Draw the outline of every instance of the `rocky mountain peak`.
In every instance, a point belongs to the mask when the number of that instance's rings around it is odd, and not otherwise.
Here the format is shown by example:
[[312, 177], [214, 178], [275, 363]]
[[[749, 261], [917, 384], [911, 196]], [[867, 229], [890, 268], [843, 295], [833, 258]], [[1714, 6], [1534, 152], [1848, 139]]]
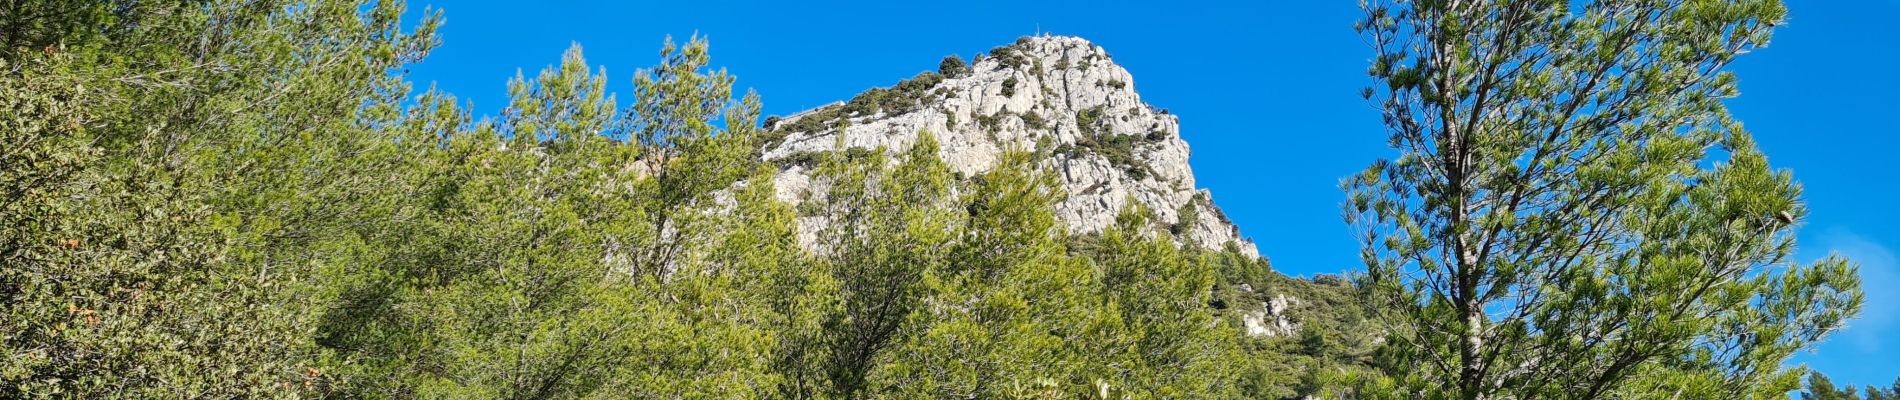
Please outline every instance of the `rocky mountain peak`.
[[[768, 128], [782, 137], [766, 146], [762, 157], [783, 167], [777, 183], [780, 198], [795, 203], [811, 192], [811, 155], [835, 149], [842, 124], [845, 147], [907, 149], [922, 131], [930, 131], [941, 141], [940, 155], [960, 176], [975, 176], [993, 167], [1006, 149], [1019, 148], [1047, 156], [1044, 162], [1057, 172], [1070, 197], [1057, 207], [1057, 215], [1073, 233], [1098, 232], [1113, 224], [1115, 217], [1131, 200], [1142, 203], [1178, 240], [1216, 249], [1232, 244], [1245, 254], [1258, 256], [1256, 248], [1214, 204], [1207, 189], [1197, 189], [1188, 161], [1189, 147], [1180, 137], [1178, 117], [1141, 101], [1130, 72], [1115, 63], [1103, 48], [1078, 37], [1038, 36], [1024, 38], [976, 57], [971, 64], [946, 58], [937, 72], [926, 72], [888, 88], [874, 88], [851, 99], [767, 121]], [[818, 228], [811, 223], [800, 223], [808, 238]]]

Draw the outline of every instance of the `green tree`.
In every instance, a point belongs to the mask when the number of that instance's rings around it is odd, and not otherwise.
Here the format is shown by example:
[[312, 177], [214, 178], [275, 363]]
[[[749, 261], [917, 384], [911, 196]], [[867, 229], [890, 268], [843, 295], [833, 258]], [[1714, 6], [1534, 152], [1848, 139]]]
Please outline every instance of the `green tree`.
[[[770, 289], [775, 281], [749, 283], [748, 276], [771, 278], [780, 263], [802, 259], [788, 248], [790, 221], [777, 216], [770, 184], [755, 184], [729, 193], [735, 201], [723, 204], [712, 200], [759, 164], [749, 160], [758, 107], [755, 95], [735, 103], [728, 97], [730, 78], [713, 79], [700, 72], [706, 61], [705, 41], [695, 39], [683, 47], [666, 44], [660, 67], [636, 80], [636, 106], [620, 110], [606, 90], [604, 73], [591, 73], [578, 48], [531, 80], [519, 77], [509, 84], [512, 101], [499, 120], [468, 127], [456, 112], [420, 107], [409, 114], [418, 127], [450, 127], [447, 132], [409, 156], [433, 160], [412, 171], [425, 177], [414, 192], [425, 214], [405, 224], [407, 236], [376, 244], [395, 254], [385, 264], [351, 276], [351, 301], [337, 308], [331, 344], [351, 355], [340, 363], [356, 374], [343, 391], [354, 395], [446, 397], [572, 398], [611, 393], [647, 397], [675, 396], [756, 397], [777, 386], [769, 366], [774, 342], [769, 328], [787, 325], [760, 296], [737, 296], [751, 284]], [[716, 117], [727, 128], [714, 130]]]
[[1900, 378], [1896, 378], [1894, 383], [1884, 388], [1874, 385], [1870, 385], [1864, 388], [1867, 400], [1900, 400]]
[[1819, 372], [1812, 372], [1808, 377], [1805, 388], [1800, 394], [1801, 400], [1887, 400], [1900, 399], [1900, 379], [1896, 379], [1892, 386], [1883, 388], [1877, 385], [1869, 385], [1858, 390], [1852, 385], [1837, 387], [1823, 374]]
[[[626, 261], [614, 270], [645, 277], [636, 291], [659, 318], [639, 335], [641, 352], [631, 358], [648, 362], [616, 367], [632, 372], [631, 385], [612, 392], [644, 397], [754, 398], [772, 392], [782, 380], [774, 367], [777, 342], [804, 321], [787, 321], [785, 315], [800, 316], [810, 313], [806, 291], [825, 282], [809, 282], [808, 260], [793, 245], [792, 222], [777, 199], [763, 161], [751, 157], [762, 132], [758, 131], [760, 103], [755, 92], [736, 100], [731, 97], [734, 78], [722, 70], [709, 70], [709, 45], [697, 36], [678, 46], [669, 37], [661, 50], [661, 64], [640, 72], [634, 80], [634, 104], [621, 112], [624, 124], [614, 135], [638, 149], [638, 158], [621, 166], [641, 177], [630, 189], [636, 210], [624, 238], [608, 257]], [[776, 293], [765, 291], [783, 288], [802, 291]]]
[[1238, 398], [1239, 373], [1245, 369], [1238, 344], [1239, 331], [1216, 316], [1210, 304], [1218, 270], [1207, 257], [1190, 250], [1183, 250], [1165, 234], [1165, 227], [1151, 221], [1149, 212], [1133, 202], [1117, 216], [1115, 225], [1101, 233], [1097, 243], [1082, 252], [1090, 259], [1099, 279], [1095, 320], [1085, 338], [1071, 341], [1072, 352], [1091, 355], [1090, 370], [1083, 374], [1097, 391], [1083, 396], [1150, 398]]
[[817, 359], [823, 374], [819, 384], [804, 384], [822, 389], [817, 395], [852, 399], [866, 395], [878, 383], [872, 380], [874, 371], [888, 359], [889, 349], [916, 331], [928, 328], [927, 322], [912, 315], [923, 299], [925, 271], [940, 270], [946, 261], [961, 222], [952, 209], [951, 174], [939, 155], [935, 137], [922, 131], [915, 144], [897, 156], [897, 163], [886, 165], [883, 149], [866, 152], [845, 149], [842, 134], [838, 139], [839, 150], [827, 153], [819, 172], [827, 181], [823, 198], [813, 199], [812, 208], [827, 221], [817, 244], [821, 261], [827, 264], [838, 287], [836, 312], [823, 316], [824, 333], [817, 344], [823, 354]]
[[425, 283], [413, 301], [429, 344], [423, 361], [409, 368], [437, 365], [429, 370], [408, 370], [401, 376], [414, 384], [417, 395], [429, 397], [497, 397], [520, 398], [569, 397], [585, 394], [605, 384], [612, 372], [601, 365], [631, 355], [637, 342], [629, 338], [644, 310], [626, 296], [634, 284], [601, 261], [611, 240], [624, 232], [634, 214], [627, 199], [615, 192], [633, 178], [620, 170], [634, 154], [628, 146], [613, 145], [600, 135], [611, 123], [613, 100], [604, 94], [605, 79], [589, 72], [577, 49], [570, 50], [561, 65], [544, 70], [534, 81], [518, 78], [508, 86], [513, 100], [501, 120], [449, 138], [450, 163], [438, 185], [437, 235], [451, 250], [414, 265], [433, 268], [439, 283]]
[[1801, 400], [1859, 400], [1858, 391], [1852, 384], [1842, 388], [1838, 388], [1823, 374], [1819, 372], [1811, 372], [1805, 385], [1807, 389], [1800, 394]]
[[743, 306], [764, 308], [749, 310], [746, 322], [764, 331], [768, 338], [765, 346], [755, 347], [753, 356], [766, 358], [761, 362], [769, 371], [760, 383], [766, 390], [758, 397], [810, 398], [821, 392], [823, 381], [822, 361], [825, 318], [838, 312], [838, 283], [825, 264], [814, 259], [798, 242], [793, 208], [778, 201], [773, 179], [777, 170], [770, 166], [760, 166], [736, 193], [731, 211], [720, 218], [728, 218], [718, 247], [709, 252], [710, 264], [720, 266], [719, 273], [732, 275], [737, 284], [728, 293], [707, 293], [738, 298]]
[[921, 305], [916, 318], [929, 323], [912, 322], [918, 331], [892, 346], [893, 361], [880, 370], [886, 395], [901, 398], [984, 398], [1023, 397], [1022, 390], [1047, 383], [1069, 382], [1077, 376], [1087, 359], [1068, 344], [1066, 339], [1083, 337], [1096, 278], [1085, 263], [1066, 257], [1067, 238], [1053, 211], [1063, 197], [1054, 177], [1028, 152], [1006, 152], [991, 171], [978, 175], [957, 201], [964, 212], [964, 225], [949, 250], [948, 260], [937, 269], [923, 271]]
[[8, 355], [0, 367], [0, 397], [288, 397], [322, 389], [322, 351], [310, 339], [325, 291], [312, 255], [328, 250], [313, 239], [337, 226], [329, 215], [355, 205], [317, 206], [317, 201], [347, 198], [349, 189], [301, 193], [297, 190], [325, 186], [333, 162], [351, 157], [366, 144], [366, 123], [388, 107], [386, 94], [407, 89], [395, 67], [420, 57], [432, 44], [433, 16], [411, 33], [398, 28], [401, 3], [345, 1], [280, 2], [190, 1], [34, 1], [8, 3], [0, 20], [9, 46], [0, 52], [7, 101], [0, 113], [8, 145], [0, 153], [0, 191], [6, 194], [0, 214], [0, 294], [6, 311], [0, 329]]
[[1670, 393], [1715, 398], [1774, 398], [1796, 388], [1802, 369], [1782, 367], [1788, 356], [1825, 336], [1857, 312], [1861, 299], [1852, 264], [1835, 256], [1804, 265], [1791, 260], [1794, 227], [1805, 213], [1798, 186], [1787, 171], [1775, 171], [1721, 102], [1735, 94], [1734, 76], [1723, 68], [1736, 57], [1764, 44], [1786, 12], [1778, 0], [1588, 1], [1365, 2], [1366, 17], [1357, 27], [1377, 51], [1369, 72], [1381, 88], [1364, 91], [1382, 110], [1392, 145], [1403, 153], [1347, 180], [1346, 214], [1363, 241], [1371, 308], [1392, 321], [1381, 361], [1386, 374], [1362, 380], [1361, 397], [1498, 398], [1578, 398], [1641, 397]]
[[965, 76], [972, 72], [970, 66], [962, 59], [954, 54], [946, 57], [940, 62], [939, 69], [939, 73], [944, 77], [953, 78]]

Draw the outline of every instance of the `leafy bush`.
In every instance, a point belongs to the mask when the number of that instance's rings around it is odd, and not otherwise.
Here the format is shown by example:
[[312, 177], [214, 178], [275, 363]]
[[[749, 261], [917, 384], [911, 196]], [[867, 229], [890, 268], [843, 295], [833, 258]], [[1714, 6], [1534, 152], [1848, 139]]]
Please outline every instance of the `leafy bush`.
[[1003, 81], [1003, 87], [1000, 94], [1005, 97], [1012, 97], [1015, 92], [1015, 89], [1019, 82], [1017, 78], [1012, 76]]
[[859, 117], [875, 115], [881, 110], [881, 105], [886, 102], [886, 97], [888, 97], [888, 89], [880, 88], [872, 88], [855, 96], [847, 101], [842, 110], [847, 116]]
[[[776, 138], [781, 139], [788, 134], [792, 133], [809, 134], [821, 132], [834, 127], [833, 121], [838, 121], [846, 116], [844, 107], [838, 106], [830, 106], [809, 113], [788, 123], [779, 123], [774, 131]], [[769, 140], [764, 142], [775, 144], [775, 142]]]
[[822, 160], [823, 154], [822, 152], [807, 151], [795, 153], [773, 160], [773, 162], [778, 168], [783, 169], [789, 168], [793, 166], [799, 166], [812, 167]]
[[912, 78], [899, 83], [895, 88], [896, 91], [901, 92], [914, 97], [922, 97], [921, 95], [944, 80], [944, 75], [930, 72], [924, 72]]
[[1082, 133], [1083, 138], [1092, 140], [1096, 136], [1100, 135], [1099, 131], [1101, 127], [1099, 123], [1103, 113], [1103, 107], [1098, 106], [1078, 111], [1076, 117], [1077, 124]]
[[1007, 111], [999, 111], [988, 116], [980, 115], [975, 117], [978, 124], [986, 130], [993, 131], [999, 126], [1003, 118], [1014, 113]]
[[1038, 130], [1047, 129], [1047, 121], [1039, 114], [1031, 112], [1021, 114], [1020, 117], [1024, 122], [1027, 127]]
[[779, 117], [768, 117], [764, 126], [768, 131], [760, 135], [755, 155], [770, 147], [775, 146], [791, 133], [814, 134], [835, 128], [837, 123], [850, 117], [872, 116], [881, 113], [892, 115], [902, 114], [914, 111], [925, 105], [953, 96], [955, 91], [938, 87], [945, 75], [933, 72], [923, 72], [909, 79], [902, 81], [890, 88], [872, 88], [853, 97], [841, 106], [828, 107], [813, 111], [789, 123], [784, 123]]
[[1097, 106], [1077, 111], [1076, 120], [1081, 134], [1076, 144], [1080, 147], [1102, 156], [1110, 161], [1111, 165], [1121, 168], [1133, 178], [1138, 180], [1146, 178], [1151, 173], [1150, 168], [1135, 157], [1136, 148], [1141, 144], [1140, 137], [1133, 135], [1118, 135], [1105, 131], [1102, 121], [1105, 107]]
[[1073, 158], [1079, 156], [1078, 147], [1071, 143], [1063, 143], [1054, 147], [1051, 153], [1053, 154], [1065, 156], [1069, 158]]
[[948, 55], [940, 63], [938, 73], [947, 77], [960, 77], [968, 75], [972, 72], [971, 68], [959, 57], [955, 55]]
[[942, 75], [932, 72], [924, 72], [910, 79], [905, 80], [890, 88], [873, 88], [854, 97], [845, 104], [843, 111], [849, 116], [869, 116], [883, 113], [891, 115], [904, 114], [939, 99], [929, 91], [944, 79]]
[[1207, 201], [1203, 195], [1196, 193], [1190, 200], [1182, 205], [1177, 211], [1177, 217], [1175, 222], [1169, 226], [1169, 230], [1173, 235], [1180, 236], [1185, 234], [1198, 222], [1199, 216], [1199, 207], [1201, 203]]
[[1007, 68], [1021, 70], [1030, 63], [1029, 57], [1013, 46], [1002, 46], [990, 50], [991, 57], [997, 60], [999, 64]]

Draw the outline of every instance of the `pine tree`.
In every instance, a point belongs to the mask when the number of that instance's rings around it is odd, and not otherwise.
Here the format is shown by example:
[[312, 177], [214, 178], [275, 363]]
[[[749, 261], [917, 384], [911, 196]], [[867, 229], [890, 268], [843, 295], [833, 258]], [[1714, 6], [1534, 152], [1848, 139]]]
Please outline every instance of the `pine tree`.
[[1886, 387], [1871, 384], [1857, 390], [1854, 385], [1848, 385], [1844, 387], [1836, 387], [1830, 379], [1820, 372], [1811, 372], [1805, 384], [1805, 388], [1800, 393], [1800, 399], [1805, 400], [1885, 400], [1900, 399], [1900, 378], [1897, 378], [1892, 386]]
[[[1819, 372], [1811, 372], [1805, 385], [1807, 389], [1800, 394], [1801, 400], [1859, 400], [1858, 391], [1853, 385], [1849, 385], [1844, 388], [1838, 388], [1823, 374]], [[1870, 391], [1875, 389], [1869, 387]]]
[[1864, 389], [1866, 394], [1866, 400], [1900, 400], [1900, 378], [1896, 378], [1892, 384], [1884, 388], [1879, 387], [1876, 385], [1870, 385]]
[[1116, 218], [1116, 224], [1100, 235], [1098, 247], [1086, 251], [1099, 278], [1097, 316], [1086, 339], [1072, 340], [1073, 352], [1092, 355], [1092, 371], [1084, 372], [1096, 389], [1094, 393], [1083, 392], [1083, 396], [1151, 398], [1233, 398], [1242, 395], [1237, 392], [1243, 359], [1239, 359], [1238, 331], [1216, 317], [1210, 303], [1217, 272], [1204, 256], [1192, 255], [1165, 236], [1148, 211], [1132, 201]]
[[884, 148], [867, 152], [846, 149], [840, 135], [836, 151], [827, 153], [819, 174], [828, 180], [823, 199], [814, 199], [813, 209], [827, 221], [816, 249], [838, 286], [836, 312], [822, 317], [825, 334], [820, 336], [818, 363], [822, 368], [819, 384], [803, 384], [821, 388], [821, 396], [848, 398], [861, 397], [882, 386], [872, 377], [888, 356], [889, 349], [916, 331], [927, 329], [929, 321], [914, 317], [923, 297], [925, 273], [943, 268], [961, 222], [950, 206], [953, 202], [949, 169], [939, 157], [936, 139], [927, 132], [920, 132], [915, 143], [901, 153], [894, 164], [885, 163]]
[[757, 397], [808, 398], [817, 396], [822, 372], [817, 364], [823, 351], [819, 346], [825, 334], [822, 324], [824, 317], [837, 312], [838, 284], [834, 276], [801, 247], [797, 239], [796, 214], [792, 207], [778, 201], [774, 180], [777, 170], [770, 166], [760, 166], [736, 192], [731, 212], [720, 218], [728, 218], [720, 226], [728, 227], [719, 240], [719, 245], [708, 254], [709, 264], [718, 266], [720, 274], [730, 275], [736, 284], [726, 295], [737, 299], [733, 309], [744, 310], [745, 323], [763, 331], [766, 343], [753, 349], [751, 356], [764, 358], [759, 362], [766, 371], [757, 383], [762, 388]]
[[[732, 100], [732, 77], [722, 70], [708, 71], [708, 43], [696, 37], [677, 47], [669, 37], [662, 48], [660, 64], [635, 76], [635, 103], [621, 114], [625, 124], [616, 136], [637, 148], [638, 158], [624, 165], [641, 177], [631, 188], [636, 207], [616, 256], [628, 261], [619, 271], [644, 278], [636, 290], [657, 316], [652, 327], [639, 328], [642, 351], [630, 359], [650, 360], [642, 365], [619, 367], [631, 373], [631, 382], [609, 393], [624, 393], [639, 397], [755, 398], [772, 392], [782, 382], [773, 368], [777, 342], [791, 325], [762, 325], [762, 321], [784, 321], [779, 313], [803, 311], [776, 300], [801, 301], [801, 292], [776, 293], [759, 290], [786, 287], [777, 280], [753, 281], [746, 277], [792, 280], [785, 284], [804, 285], [806, 259], [792, 244], [793, 227], [776, 198], [762, 162], [750, 156], [758, 137], [760, 103], [756, 93]], [[759, 180], [740, 183], [748, 176]]]
[[1689, 397], [1762, 398], [1783, 396], [1799, 384], [1800, 368], [1782, 367], [1786, 358], [1837, 328], [1857, 311], [1861, 299], [1852, 264], [1835, 256], [1807, 265], [1791, 261], [1794, 228], [1805, 214], [1798, 186], [1787, 171], [1775, 171], [1721, 101], [1735, 94], [1733, 74], [1723, 70], [1736, 57], [1764, 44], [1786, 10], [1775, 0], [1692, 1], [1647, 0], [1572, 2], [1368, 2], [1359, 28], [1377, 52], [1369, 72], [1381, 87], [1364, 91], [1380, 108], [1399, 158], [1381, 161], [1344, 183], [1350, 194], [1345, 213], [1361, 234], [1373, 309], [1393, 322], [1381, 362], [1386, 373], [1362, 381], [1361, 397], [1550, 398], [1644, 397], [1676, 392]]
[[1094, 278], [1084, 263], [1066, 257], [1066, 236], [1054, 213], [1054, 206], [1063, 196], [1052, 175], [1028, 152], [1007, 151], [990, 171], [977, 176], [974, 185], [964, 188], [959, 200], [966, 224], [950, 246], [948, 260], [938, 269], [924, 271], [921, 307], [917, 332], [892, 347], [893, 361], [882, 370], [885, 392], [896, 397], [977, 398], [1025, 397], [1021, 390], [1072, 381], [1087, 360], [1068, 346], [1066, 338], [1079, 338], [1087, 323]]
[[[750, 185], [729, 205], [711, 200], [758, 163], [745, 161], [754, 140], [758, 103], [754, 95], [728, 108], [729, 78], [710, 80], [699, 72], [705, 63], [705, 41], [694, 40], [682, 48], [666, 44], [658, 77], [637, 81], [637, 107], [620, 110], [605, 89], [604, 73], [591, 72], [577, 47], [532, 80], [519, 76], [509, 85], [512, 101], [500, 120], [470, 127], [447, 106], [419, 107], [408, 115], [407, 126], [448, 127], [438, 140], [423, 140], [412, 156], [437, 166], [412, 170], [426, 176], [415, 191], [426, 212], [405, 231], [410, 236], [384, 244], [392, 254], [384, 266], [354, 275], [350, 302], [333, 312], [337, 321], [327, 343], [348, 354], [338, 363], [357, 375], [338, 390], [348, 394], [438, 397], [571, 398], [607, 393], [647, 396], [760, 397], [778, 384], [770, 368], [774, 337], [764, 321], [778, 321], [763, 298], [739, 296], [750, 274], [776, 279], [771, 272], [802, 258], [787, 246], [791, 221], [774, 218], [770, 185]], [[647, 115], [665, 115], [664, 141], [629, 141], [628, 129], [661, 129]], [[751, 218], [730, 218], [714, 207], [726, 207]], [[710, 130], [709, 119], [724, 117], [725, 130]], [[702, 102], [720, 102], [708, 115]], [[701, 112], [673, 108], [683, 104]]]

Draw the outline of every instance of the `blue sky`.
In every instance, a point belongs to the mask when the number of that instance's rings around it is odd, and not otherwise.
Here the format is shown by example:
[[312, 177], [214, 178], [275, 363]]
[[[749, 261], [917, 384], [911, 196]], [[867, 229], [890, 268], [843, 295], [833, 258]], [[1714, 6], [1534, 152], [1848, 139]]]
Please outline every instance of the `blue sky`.
[[[886, 86], [934, 67], [945, 54], [971, 55], [1039, 31], [1084, 37], [1106, 48], [1132, 75], [1145, 100], [1181, 116], [1182, 134], [1194, 150], [1191, 162], [1200, 183], [1281, 272], [1296, 275], [1337, 272], [1357, 267], [1357, 249], [1340, 218], [1338, 180], [1389, 154], [1376, 112], [1356, 96], [1370, 52], [1350, 28], [1359, 15], [1355, 1], [1265, 0], [1222, 2], [1174, 1], [946, 2], [548, 1], [528, 3], [481, 0], [411, 0], [413, 12], [428, 4], [447, 10], [443, 46], [412, 71], [412, 77], [473, 101], [479, 112], [492, 114], [504, 103], [504, 82], [519, 69], [529, 74], [555, 61], [572, 42], [581, 44], [590, 62], [608, 68], [611, 90], [625, 93], [635, 70], [655, 63], [663, 37], [709, 36], [714, 63], [739, 76], [738, 86], [759, 91], [767, 114], [786, 114], [846, 98], [873, 86]], [[1892, 41], [1891, 16], [1900, 15], [1900, 0], [1856, 1], [1788, 0], [1792, 16], [1768, 47], [1737, 62], [1743, 96], [1729, 102], [1777, 167], [1792, 169], [1805, 186], [1811, 214], [1800, 234], [1800, 259], [1811, 260], [1835, 251], [1861, 262], [1868, 302], [1863, 316], [1813, 352], [1797, 358], [1829, 374], [1838, 383], [1892, 383], [1900, 371], [1900, 274], [1893, 250], [1900, 245], [1900, 184], [1892, 154], [1900, 149], [1900, 85], [1891, 73], [1900, 65], [1900, 42]]]

